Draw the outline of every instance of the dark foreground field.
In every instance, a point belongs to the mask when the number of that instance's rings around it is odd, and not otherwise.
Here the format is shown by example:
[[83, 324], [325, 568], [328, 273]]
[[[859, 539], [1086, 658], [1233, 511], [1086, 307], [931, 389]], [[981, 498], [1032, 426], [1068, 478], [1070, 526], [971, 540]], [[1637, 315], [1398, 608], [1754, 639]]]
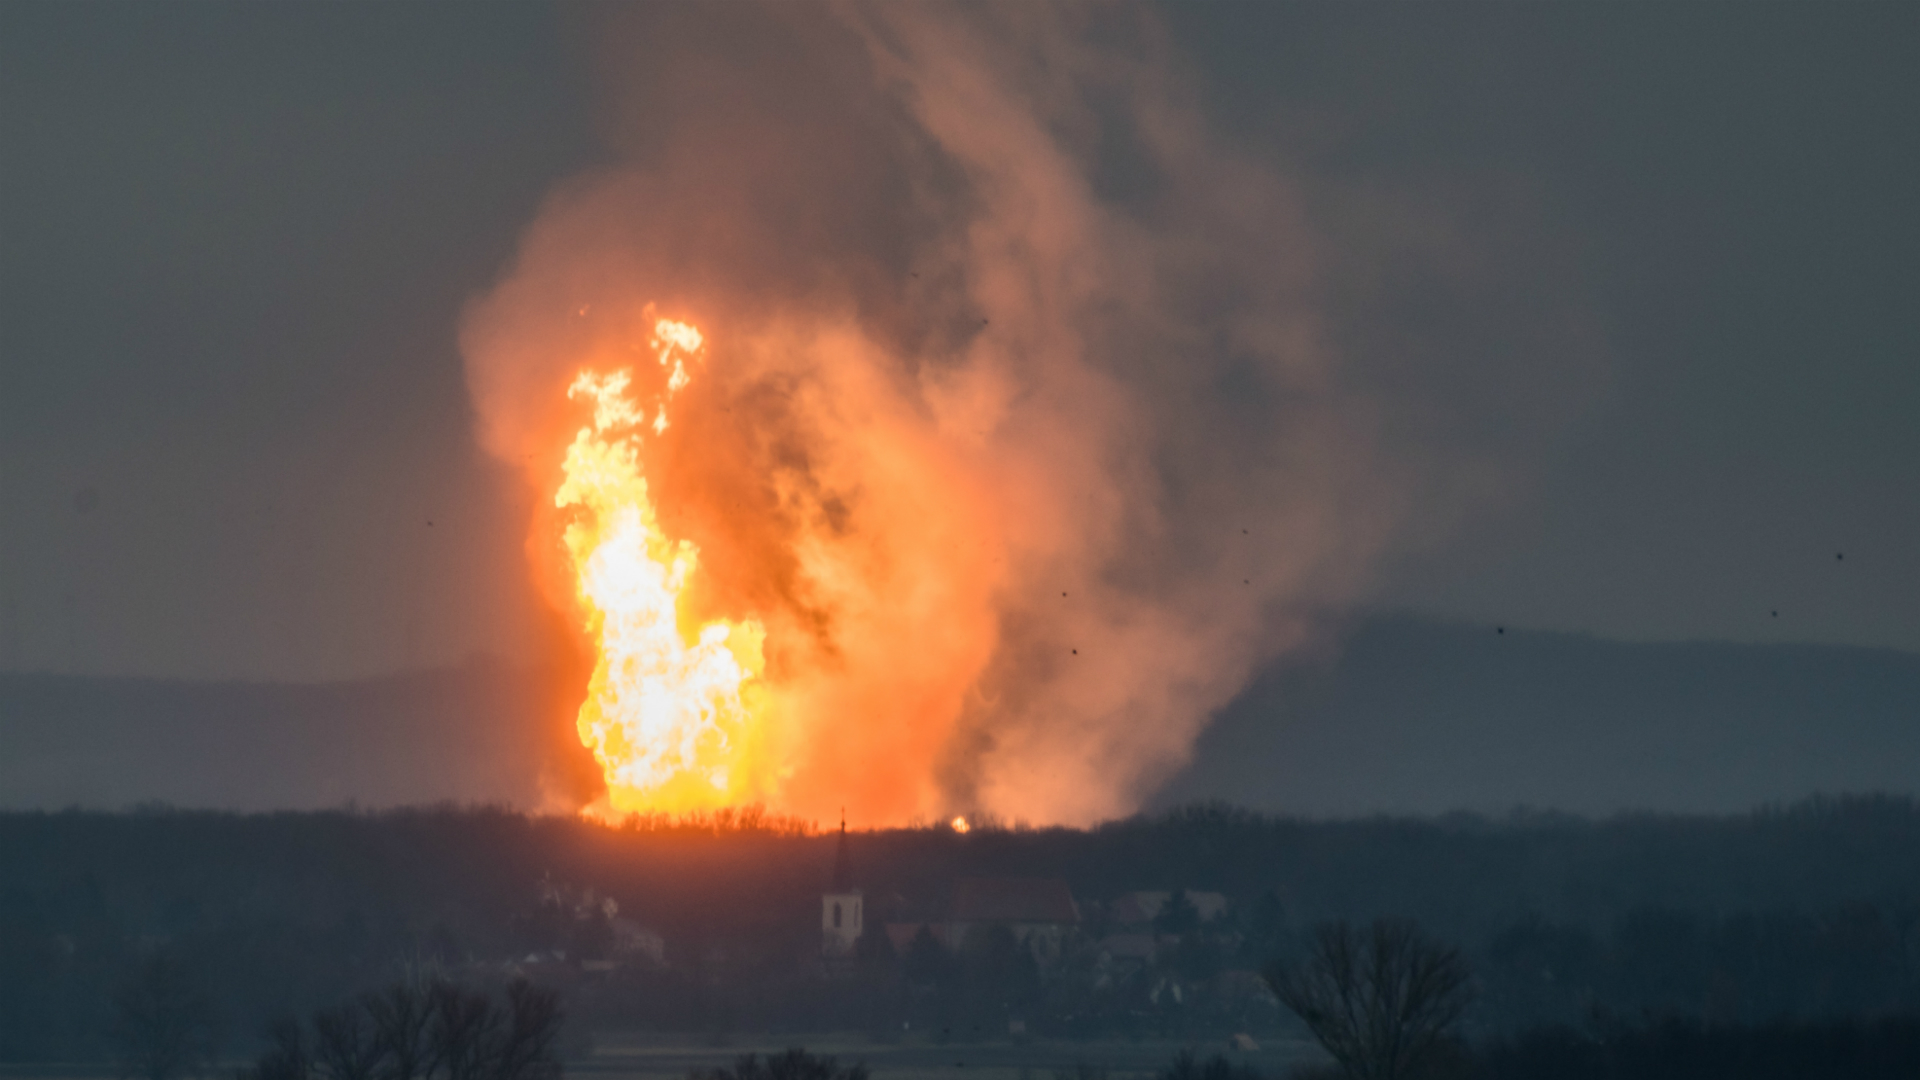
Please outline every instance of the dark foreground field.
[[734, 1047], [692, 1046], [638, 1036], [607, 1036], [591, 1057], [568, 1064], [569, 1073], [609, 1080], [680, 1080], [691, 1070], [729, 1065], [742, 1052], [774, 1053], [803, 1042], [810, 1051], [832, 1055], [843, 1062], [862, 1061], [877, 1075], [904, 1080], [1051, 1080], [1056, 1072], [1077, 1073], [1083, 1066], [1106, 1071], [1113, 1077], [1148, 1077], [1166, 1068], [1182, 1050], [1204, 1049], [1279, 1078], [1296, 1064], [1324, 1062], [1326, 1056], [1310, 1041], [1283, 1038], [1264, 1041], [1256, 1052], [1235, 1051], [1225, 1043], [1203, 1045], [1161, 1040], [1037, 1040], [1020, 1043], [940, 1044], [912, 1041], [881, 1045], [857, 1036], [827, 1034], [793, 1042], [754, 1040]]
[[[782, 1039], [715, 1040], [608, 1031], [595, 1036], [592, 1049], [565, 1062], [566, 1074], [586, 1080], [685, 1080], [690, 1072], [731, 1066], [742, 1053], [775, 1054], [800, 1044], [811, 1052], [832, 1055], [843, 1064], [864, 1063], [875, 1076], [891, 1080], [1053, 1080], [1055, 1073], [1079, 1074], [1083, 1068], [1104, 1072], [1113, 1080], [1150, 1077], [1162, 1070], [1184, 1049], [1226, 1055], [1237, 1064], [1253, 1066], [1266, 1075], [1280, 1077], [1297, 1064], [1323, 1063], [1325, 1056], [1313, 1043], [1296, 1039], [1269, 1040], [1250, 1053], [1225, 1045], [1201, 1045], [1157, 1040], [1033, 1040], [1020, 1043], [940, 1044], [909, 1039], [880, 1044], [858, 1034], [826, 1033]], [[0, 1080], [119, 1080], [116, 1070], [102, 1063], [0, 1064]], [[245, 1063], [237, 1059], [227, 1064], [236, 1069]]]
[[[807, 1045], [902, 1074], [1033, 1073], [1084, 1063], [1125, 1074], [1156, 1071], [1182, 1046], [1223, 1048], [1238, 1033], [1256, 1039], [1263, 1073], [1301, 1059], [1305, 1033], [1260, 979], [1265, 964], [1298, 959], [1316, 926], [1329, 920], [1412, 919], [1435, 941], [1460, 951], [1476, 990], [1459, 1032], [1481, 1044], [1536, 1027], [1675, 1016], [1726, 1026], [1893, 1016], [1920, 1009], [1920, 807], [1906, 799], [1860, 797], [1723, 817], [1468, 817], [1306, 821], [1207, 805], [1080, 830], [911, 828], [849, 835], [852, 882], [866, 897], [867, 925], [850, 956], [822, 963], [822, 895], [833, 875], [837, 838], [750, 816], [612, 827], [491, 809], [241, 815], [168, 812], [0, 814], [0, 1058], [24, 1075], [106, 1071], [115, 1051], [109, 1034], [128, 988], [162, 962], [227, 1062], [257, 1054], [270, 1025], [423, 973], [494, 991], [521, 977], [558, 992], [571, 1019], [573, 1071], [668, 1076], [750, 1049]], [[1055, 950], [1034, 952], [1003, 927], [947, 937], [963, 881], [1051, 882], [1073, 898]], [[1158, 895], [1167, 907], [1142, 917], [1137, 895]]]

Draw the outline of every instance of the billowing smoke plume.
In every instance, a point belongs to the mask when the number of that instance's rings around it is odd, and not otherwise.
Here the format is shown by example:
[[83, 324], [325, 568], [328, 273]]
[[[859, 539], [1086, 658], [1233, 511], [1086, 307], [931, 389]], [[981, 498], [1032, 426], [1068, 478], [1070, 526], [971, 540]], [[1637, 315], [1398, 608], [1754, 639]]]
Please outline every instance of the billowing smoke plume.
[[[1086, 822], [1127, 811], [1184, 762], [1199, 729], [1261, 663], [1299, 643], [1312, 613], [1354, 598], [1396, 540], [1489, 483], [1466, 456], [1408, 444], [1389, 390], [1348, 370], [1324, 315], [1329, 289], [1300, 195], [1282, 175], [1213, 137], [1153, 17], [1134, 8], [876, 6], [618, 9], [595, 15], [617, 164], [568, 183], [549, 200], [504, 281], [470, 310], [463, 342], [483, 444], [549, 494], [578, 415], [564, 391], [583, 366], [664, 379], [645, 351], [654, 315], [690, 321], [707, 334], [707, 358], [642, 456], [662, 529], [701, 551], [685, 618], [751, 618], [764, 625], [776, 810], [878, 823], [976, 809], [1039, 822]], [[554, 520], [533, 527], [534, 560], [557, 605], [572, 603], [557, 570]]]

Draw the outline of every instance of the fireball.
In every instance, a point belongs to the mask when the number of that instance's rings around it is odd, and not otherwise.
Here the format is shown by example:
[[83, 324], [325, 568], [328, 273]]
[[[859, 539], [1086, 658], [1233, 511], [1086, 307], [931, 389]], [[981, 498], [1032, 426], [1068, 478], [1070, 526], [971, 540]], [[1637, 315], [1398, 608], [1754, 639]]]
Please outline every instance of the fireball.
[[[981, 830], [994, 821], [1088, 824], [1128, 812], [1187, 761], [1198, 732], [1261, 663], [1307, 640], [1314, 618], [1362, 589], [1404, 514], [1436, 492], [1488, 488], [1480, 462], [1397, 461], [1380, 433], [1424, 411], [1369, 399], [1370, 367], [1348, 376], [1316, 309], [1322, 286], [1304, 200], [1284, 176], [1214, 140], [1146, 10], [883, 4], [765, 8], [761, 20], [698, 5], [605, 5], [613, 99], [612, 160], [554, 189], [503, 278], [463, 316], [462, 347], [482, 445], [527, 477], [537, 501], [529, 549], [540, 594], [583, 633], [592, 676], [564, 702], [605, 781], [598, 813], [685, 813], [748, 806], [819, 821], [841, 806], [863, 823]], [[1107, 136], [1141, 154], [1151, 193], [1108, 198]], [[713, 332], [645, 310], [649, 298], [708, 321]], [[550, 790], [555, 807], [592, 796], [566, 782]]]
[[567, 518], [562, 537], [596, 663], [577, 720], [579, 736], [602, 768], [607, 790], [606, 809], [620, 813], [643, 811], [682, 813], [750, 803], [764, 795], [768, 780], [762, 765], [768, 709], [762, 688], [764, 629], [751, 619], [684, 626], [681, 597], [701, 564], [694, 544], [666, 536], [660, 528], [641, 463], [641, 440], [666, 431], [670, 399], [692, 380], [688, 365], [704, 359], [705, 337], [691, 324], [656, 318], [650, 347], [668, 378], [651, 415], [632, 395], [632, 372], [581, 370], [568, 388], [568, 398], [592, 404], [591, 420], [577, 430], [564, 456], [563, 477], [553, 501]]

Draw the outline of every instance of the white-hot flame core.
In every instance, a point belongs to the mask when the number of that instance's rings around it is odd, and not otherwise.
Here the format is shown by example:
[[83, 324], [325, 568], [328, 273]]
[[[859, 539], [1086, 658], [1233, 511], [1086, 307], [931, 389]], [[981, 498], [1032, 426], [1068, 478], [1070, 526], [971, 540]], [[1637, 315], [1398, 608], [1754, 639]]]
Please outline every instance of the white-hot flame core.
[[[628, 371], [600, 374], [582, 371], [569, 388], [569, 398], [593, 400], [593, 424], [578, 430], [563, 463], [565, 479], [555, 494], [556, 506], [577, 511], [563, 538], [576, 570], [578, 595], [588, 615], [587, 630], [597, 646], [596, 667], [578, 717], [579, 735], [602, 765], [612, 810], [692, 810], [729, 805], [756, 794], [751, 758], [760, 718], [742, 690], [760, 673], [762, 631], [756, 623], [707, 622], [689, 639], [681, 632], [679, 599], [698, 566], [698, 550], [685, 540], [673, 542], [661, 533], [643, 474], [638, 445], [646, 412], [627, 396], [633, 379]], [[682, 387], [686, 381], [681, 356], [697, 356], [705, 344], [697, 328], [660, 319], [652, 342], [663, 366], [670, 361]], [[660, 404], [652, 428], [664, 430], [667, 409]]]

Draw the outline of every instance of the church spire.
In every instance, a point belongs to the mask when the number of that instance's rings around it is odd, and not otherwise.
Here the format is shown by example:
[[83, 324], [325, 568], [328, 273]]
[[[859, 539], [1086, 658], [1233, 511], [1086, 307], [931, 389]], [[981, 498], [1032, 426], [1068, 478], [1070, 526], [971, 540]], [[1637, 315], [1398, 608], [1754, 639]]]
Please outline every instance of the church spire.
[[842, 812], [833, 876], [833, 890], [837, 893], [846, 893], [852, 891], [852, 870], [848, 845], [844, 807]]

